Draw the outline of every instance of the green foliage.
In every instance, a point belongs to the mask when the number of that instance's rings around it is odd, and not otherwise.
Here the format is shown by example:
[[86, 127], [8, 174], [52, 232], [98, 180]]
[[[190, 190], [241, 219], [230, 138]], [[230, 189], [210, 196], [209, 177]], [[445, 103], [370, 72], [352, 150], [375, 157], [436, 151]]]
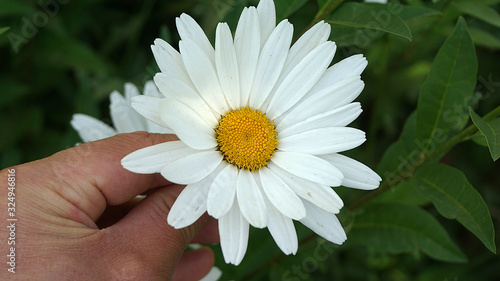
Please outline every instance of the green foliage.
[[468, 14], [477, 18], [496, 27], [500, 27], [500, 16], [497, 11], [490, 6], [485, 3], [481, 3], [477, 1], [469, 1], [461, 0], [459, 1], [454, 1], [453, 6], [463, 13]]
[[306, 0], [277, 0], [275, 1], [276, 9], [276, 17], [278, 22], [288, 17], [299, 9], [308, 1]]
[[437, 10], [431, 8], [415, 6], [402, 6], [400, 7], [401, 11], [397, 14], [405, 21], [414, 20], [423, 17], [432, 16], [436, 16], [441, 15], [441, 12]]
[[438, 163], [427, 165], [418, 170], [413, 178], [418, 191], [431, 200], [441, 215], [447, 218], [456, 219], [479, 238], [491, 252], [497, 253], [494, 241], [494, 230], [489, 211], [482, 197], [468, 181], [463, 173], [460, 170]]
[[418, 100], [416, 125], [417, 139], [426, 142], [428, 147], [434, 142], [443, 142], [449, 139], [452, 134], [462, 129], [468, 120], [468, 115], [465, 108], [473, 94], [476, 83], [477, 67], [477, 60], [475, 54], [475, 49], [468, 32], [464, 18], [460, 18], [453, 33], [441, 47], [435, 58], [430, 72], [420, 91]]
[[472, 38], [476, 45], [483, 46], [489, 48], [496, 49], [500, 49], [500, 39], [495, 36], [487, 31], [477, 28], [470, 28], [469, 30]]
[[4, 33], [10, 29], [10, 27], [4, 27], [0, 28], [0, 35]]
[[381, 175], [385, 182], [398, 182], [404, 178], [411, 176], [415, 167], [421, 164], [424, 160], [423, 155], [433, 152], [435, 148], [427, 148], [424, 142], [415, 139], [416, 114], [414, 113], [409, 116], [404, 125], [403, 130], [400, 136], [400, 139], [387, 148], [383, 155], [378, 167], [377, 172]]
[[480, 117], [470, 108], [470, 115], [474, 123], [486, 139], [486, 141], [492, 157], [495, 162], [500, 156], [500, 118], [495, 119], [487, 122]]
[[412, 36], [410, 29], [402, 18], [396, 14], [392, 13], [389, 9], [382, 5], [373, 5], [354, 3], [345, 3], [338, 8], [327, 20], [333, 27], [338, 26], [345, 27], [352, 31], [362, 29], [370, 35], [368, 36], [374, 36], [380, 31], [396, 35], [411, 40]]
[[382, 194], [375, 199], [374, 200], [375, 202], [394, 203], [406, 204], [407, 205], [423, 206], [427, 205], [430, 201], [429, 199], [422, 195], [416, 190], [415, 185], [410, 179], [405, 181], [401, 182], [396, 185], [391, 187], [389, 191]]
[[392, 253], [396, 254], [406, 252], [411, 253], [420, 250], [431, 257], [440, 260], [452, 262], [464, 262], [467, 260], [464, 255], [450, 239], [447, 233], [438, 221], [431, 215], [420, 208], [408, 205], [396, 204], [390, 204], [373, 204], [363, 209], [363, 213], [357, 216], [356, 220], [349, 237], [349, 242], [366, 244], [377, 249], [377, 251]]

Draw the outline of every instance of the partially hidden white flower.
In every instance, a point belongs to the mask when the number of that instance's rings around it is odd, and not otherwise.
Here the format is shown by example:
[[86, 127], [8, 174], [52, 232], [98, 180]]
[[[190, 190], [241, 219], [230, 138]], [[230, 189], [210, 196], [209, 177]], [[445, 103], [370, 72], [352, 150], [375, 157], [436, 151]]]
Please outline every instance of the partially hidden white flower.
[[[136, 86], [131, 83], [126, 83], [124, 87], [125, 95], [123, 96], [117, 91], [113, 91], [110, 95], [110, 113], [113, 124], [113, 128], [104, 122], [85, 114], [74, 114], [70, 123], [84, 142], [88, 142], [106, 138], [121, 133], [128, 133], [138, 131], [147, 131], [153, 133], [173, 133], [173, 131], [167, 128], [150, 121], [139, 114], [131, 107], [130, 99], [135, 96], [139, 96], [140, 94]], [[144, 87], [144, 95], [154, 97], [162, 97], [153, 81], [147, 81]]]
[[387, 4], [388, 1], [386, 0], [366, 0], [363, 2], [368, 3], [374, 3]]
[[176, 228], [183, 228], [193, 223], [205, 212], [218, 220], [222, 251], [226, 262], [238, 265], [247, 251], [249, 225], [259, 228], [267, 227], [280, 249], [286, 254], [296, 254], [298, 242], [293, 220], [299, 221], [325, 239], [340, 245], [346, 240], [346, 235], [336, 215], [343, 206], [342, 200], [331, 187], [342, 186], [368, 190], [378, 188], [381, 178], [366, 165], [338, 153], [357, 147], [366, 140], [363, 131], [346, 126], [358, 117], [362, 111], [359, 102], [353, 102], [365, 86], [360, 75], [368, 63], [362, 55], [354, 55], [330, 67], [336, 48], [335, 42], [328, 41], [330, 26], [324, 22], [318, 23], [299, 38], [292, 46], [293, 26], [285, 19], [276, 26], [274, 3], [270, 0], [261, 0], [258, 7], [244, 8], [233, 37], [227, 23], [218, 23], [214, 49], [199, 25], [189, 16], [183, 13], [176, 22], [181, 39], [179, 43], [180, 53], [160, 38], [155, 41], [152, 50], [161, 71], [153, 79], [164, 97], [135, 96], [132, 100], [132, 107], [153, 122], [172, 129], [180, 140], [156, 145], [133, 152], [122, 159], [122, 165], [128, 170], [139, 173], [160, 173], [171, 182], [187, 185], [175, 202], [168, 216], [168, 223]]

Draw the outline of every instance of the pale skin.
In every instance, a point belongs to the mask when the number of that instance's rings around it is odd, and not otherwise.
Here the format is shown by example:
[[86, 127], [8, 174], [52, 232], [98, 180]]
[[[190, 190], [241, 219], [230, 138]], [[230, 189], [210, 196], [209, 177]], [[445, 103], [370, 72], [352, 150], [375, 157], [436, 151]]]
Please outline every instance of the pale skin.
[[[167, 224], [167, 214], [183, 187], [168, 182], [158, 174], [142, 175], [129, 172], [121, 166], [120, 161], [124, 156], [140, 148], [167, 141], [175, 140], [174, 136], [139, 132], [124, 134], [98, 141], [84, 144], [62, 151], [44, 159], [0, 170], [0, 202], [5, 205], [1, 210], [4, 226], [0, 227], [0, 237], [4, 237], [0, 243], [1, 253], [0, 280], [198, 280], [208, 273], [214, 264], [213, 252], [206, 246], [195, 251], [183, 252], [189, 243], [213, 243], [219, 240], [216, 222], [206, 214], [191, 226], [177, 230]], [[9, 229], [7, 220], [8, 176], [15, 169], [15, 244], [8, 246]], [[13, 246], [15, 247], [15, 274], [8, 271], [9, 265], [5, 263]], [[144, 200], [133, 199], [137, 194], [149, 193]]]

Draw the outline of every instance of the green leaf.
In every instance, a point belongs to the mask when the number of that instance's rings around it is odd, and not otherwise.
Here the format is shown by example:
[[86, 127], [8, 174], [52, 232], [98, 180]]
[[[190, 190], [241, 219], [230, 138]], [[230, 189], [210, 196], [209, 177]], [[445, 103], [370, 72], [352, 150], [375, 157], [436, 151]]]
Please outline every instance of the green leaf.
[[356, 221], [348, 237], [348, 243], [362, 244], [373, 247], [382, 252], [386, 252], [395, 254], [402, 253], [412, 253], [420, 250], [434, 259], [451, 262], [465, 262], [467, 259], [461, 251], [452, 241], [444, 229], [436, 219], [426, 211], [414, 206], [391, 203], [378, 203], [366, 206], [363, 213], [356, 217]]
[[403, 130], [398, 141], [392, 144], [384, 153], [377, 169], [377, 171], [385, 183], [397, 182], [412, 175], [416, 166], [422, 165], [423, 157], [424, 155], [429, 154], [436, 149], [436, 146], [428, 146], [423, 142], [415, 138], [416, 116], [414, 111], [407, 119], [404, 125]]
[[500, 118], [494, 119], [488, 122], [485, 121], [479, 116], [470, 108], [470, 115], [473, 122], [485, 137], [487, 142], [490, 153], [495, 162], [500, 156]]
[[371, 42], [381, 37], [384, 33], [379, 33], [375, 35], [371, 35], [369, 36], [365, 33], [363, 29], [354, 28], [341, 26], [336, 26], [333, 33], [332, 33], [330, 38], [340, 47], [350, 46], [354, 46], [358, 47], [363, 48], [370, 46]]
[[307, 1], [308, 0], [275, 0], [276, 10], [276, 17], [278, 22], [282, 19], [287, 18], [304, 5]]
[[12, 0], [0, 0], [0, 17], [11, 16], [32, 15], [36, 12], [36, 11], [33, 4], [29, 2], [24, 1]]
[[454, 1], [452, 4], [453, 6], [463, 13], [470, 15], [490, 24], [496, 27], [500, 27], [500, 15], [491, 7], [484, 3], [480, 3], [476, 1], [471, 1], [465, 0], [467, 1], [461, 0], [463, 1]]
[[416, 189], [423, 195], [429, 198], [433, 203], [441, 215], [450, 219], [456, 219], [464, 226], [479, 238], [490, 251], [496, 254], [496, 249], [494, 239], [494, 228], [488, 208], [486, 204], [481, 196], [468, 181], [463, 173], [458, 169], [439, 163], [434, 163], [423, 166], [417, 171], [412, 179], [414, 181]]
[[490, 48], [500, 49], [500, 39], [488, 32], [482, 29], [471, 27], [469, 29], [471, 37], [476, 45], [485, 47]]
[[388, 191], [383, 193], [373, 200], [376, 202], [398, 203], [402, 204], [420, 206], [427, 204], [430, 202], [428, 198], [422, 195], [416, 191], [415, 187], [413, 182], [409, 180], [406, 180], [392, 187]]
[[411, 175], [413, 171], [412, 168], [412, 164], [408, 165], [408, 157], [411, 152], [411, 148], [404, 142], [399, 140], [389, 146], [384, 153], [377, 169], [377, 173], [382, 177], [384, 183], [397, 182]]
[[318, 5], [320, 8], [321, 11], [321, 7], [322, 8], [329, 5], [331, 3], [335, 1], [336, 0], [317, 0]]
[[0, 35], [9, 30], [11, 28], [9, 27], [2, 27], [4, 28], [0, 28]]
[[384, 5], [373, 5], [349, 2], [341, 5], [326, 21], [335, 26], [347, 27], [361, 29], [369, 37], [377, 37], [381, 31], [403, 37], [411, 41], [412, 39], [412, 35], [410, 30], [407, 25], [401, 17], [393, 13]]
[[403, 20], [407, 21], [412, 19], [416, 19], [421, 17], [441, 15], [442, 14], [440, 11], [425, 7], [421, 7], [404, 5], [400, 5], [401, 9], [401, 10], [398, 14]]
[[477, 132], [477, 133], [472, 136], [471, 135], [471, 140], [475, 143], [479, 145], [484, 147], [488, 147], [487, 141], [485, 137], [481, 132]]
[[445, 142], [450, 136], [464, 127], [468, 121], [468, 116], [465, 107], [473, 95], [476, 83], [477, 67], [477, 60], [473, 43], [469, 35], [464, 18], [459, 18], [454, 31], [451, 35], [444, 43], [439, 50], [434, 60], [429, 74], [422, 86], [420, 90], [417, 108], [416, 127], [417, 139], [425, 142], [427, 147], [434, 146]]
[[343, 0], [320, 0], [316, 1], [318, 2], [319, 9], [317, 13], [316, 18], [321, 19], [325, 18], [328, 14], [334, 10], [337, 6], [343, 2]]

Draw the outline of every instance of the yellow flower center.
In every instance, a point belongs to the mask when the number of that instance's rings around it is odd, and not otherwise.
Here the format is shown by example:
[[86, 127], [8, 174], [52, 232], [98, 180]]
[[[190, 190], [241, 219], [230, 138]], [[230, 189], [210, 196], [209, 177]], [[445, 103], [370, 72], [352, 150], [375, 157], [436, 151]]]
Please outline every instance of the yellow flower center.
[[215, 136], [218, 143], [218, 148], [226, 161], [237, 166], [238, 168], [253, 171], [257, 170], [268, 164], [273, 154], [278, 149], [278, 144], [276, 128], [273, 121], [268, 119], [266, 115], [259, 110], [255, 110], [248, 107], [238, 109], [227, 112], [220, 120], [215, 132]]

